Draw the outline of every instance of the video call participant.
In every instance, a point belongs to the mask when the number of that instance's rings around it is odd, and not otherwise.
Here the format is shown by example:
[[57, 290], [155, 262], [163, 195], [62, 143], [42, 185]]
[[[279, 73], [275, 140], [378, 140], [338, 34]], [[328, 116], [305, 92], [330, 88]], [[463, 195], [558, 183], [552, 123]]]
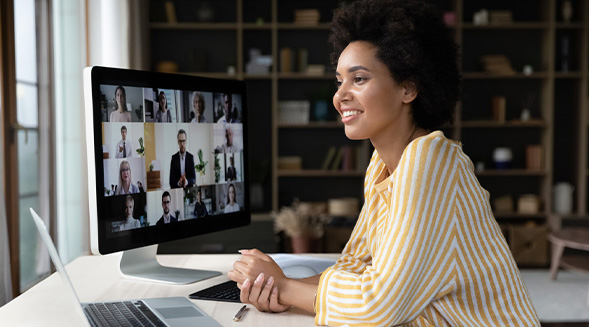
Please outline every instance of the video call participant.
[[191, 122], [196, 123], [207, 123], [207, 121], [205, 117], [204, 118], [205, 102], [204, 97], [201, 92], [194, 91], [192, 97], [193, 95], [193, 109], [194, 111], [190, 114], [196, 113], [195, 117], [192, 117], [192, 118]]
[[117, 143], [116, 149], [115, 158], [123, 158], [132, 157], [133, 151], [131, 142], [126, 140], [127, 134], [127, 129], [125, 125], [124, 124], [121, 128], [121, 132], [122, 140]]
[[127, 195], [125, 200], [124, 213], [125, 218], [124, 223], [120, 224], [119, 227], [119, 231], [122, 231], [131, 229], [140, 228], [141, 226], [140, 221], [136, 219], [133, 217], [134, 207], [134, 200], [132, 196], [131, 195]]
[[130, 194], [139, 193], [139, 190], [137, 186], [131, 183], [132, 175], [131, 168], [129, 162], [125, 160], [123, 160], [120, 165], [119, 178], [119, 182], [118, 187], [116, 193], [118, 195]]
[[123, 86], [119, 86], [115, 89], [115, 93], [116, 111], [111, 112], [109, 122], [131, 122], [131, 113], [126, 110], [126, 92]]
[[186, 188], [194, 186], [196, 181], [196, 173], [195, 169], [194, 158], [192, 154], [186, 151], [187, 135], [184, 129], [180, 129], [177, 134], [177, 138], [179, 149], [177, 153], [173, 155], [171, 161], [169, 183], [171, 188]]
[[234, 157], [232, 156], [228, 159], [230, 159], [230, 165], [227, 169], [225, 177], [226, 177], [226, 181], [232, 181], [236, 180], [237, 175], [236, 168], [234, 162]]
[[239, 123], [239, 120], [237, 118], [238, 114], [237, 109], [233, 108], [232, 94], [230, 93], [224, 93], [223, 96], [223, 108], [224, 116], [220, 117], [217, 121], [219, 123]]
[[236, 146], [234, 144], [234, 132], [231, 126], [226, 124], [225, 133], [226, 142], [222, 144], [222, 145], [215, 148], [215, 152], [218, 153], [233, 153], [238, 152], [241, 150]]
[[179, 220], [170, 213], [170, 208], [171, 196], [169, 192], [165, 191], [162, 195], [162, 202], [163, 214], [156, 224], [158, 226], [162, 226], [160, 225], [171, 223], [175, 223]]
[[230, 184], [228, 189], [227, 198], [227, 203], [224, 209], [224, 213], [228, 213], [235, 212], [239, 211], [240, 209], [239, 205], [236, 202], [236, 190], [234, 185]]
[[155, 115], [155, 122], [172, 122], [172, 118], [170, 109], [169, 111], [168, 109], [168, 105], [167, 98], [164, 92], [160, 91], [158, 96], [159, 108]]
[[198, 218], [208, 216], [208, 211], [205, 204], [202, 200], [202, 194], [200, 189], [198, 189], [197, 192], [197, 197], [194, 210], [194, 215]]

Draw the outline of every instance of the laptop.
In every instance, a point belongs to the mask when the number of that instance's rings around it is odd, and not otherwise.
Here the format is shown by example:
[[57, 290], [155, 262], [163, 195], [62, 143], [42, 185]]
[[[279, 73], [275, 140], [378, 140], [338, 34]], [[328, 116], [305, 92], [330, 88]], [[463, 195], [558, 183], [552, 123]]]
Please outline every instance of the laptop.
[[222, 326], [185, 297], [159, 298], [106, 302], [81, 303], [74, 288], [57, 251], [43, 221], [34, 210], [30, 208], [31, 213], [43, 242], [46, 246], [57, 271], [76, 303], [75, 307], [87, 326], [99, 327], [106, 326], [165, 326], [170, 327], [193, 326], [218, 327]]

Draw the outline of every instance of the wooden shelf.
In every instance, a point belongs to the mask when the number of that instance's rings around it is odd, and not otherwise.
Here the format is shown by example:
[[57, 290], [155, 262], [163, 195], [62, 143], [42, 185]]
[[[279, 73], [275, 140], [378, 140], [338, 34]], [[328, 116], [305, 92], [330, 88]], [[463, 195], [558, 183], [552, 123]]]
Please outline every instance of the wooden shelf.
[[479, 172], [475, 172], [476, 175], [481, 177], [490, 176], [498, 176], [496, 177], [503, 176], [507, 177], [520, 176], [544, 176], [548, 175], [548, 172], [544, 170], [519, 169], [505, 169], [501, 170], [497, 169], [486, 169]]
[[481, 71], [481, 72], [472, 71], [470, 72], [462, 72], [462, 77], [465, 79], [544, 79], [548, 77], [548, 72], [535, 72], [531, 74], [527, 75], [520, 72], [515, 72], [515, 74], [511, 75], [494, 74], [486, 72]]
[[352, 171], [330, 170], [319, 170], [321, 169], [313, 170], [306, 169], [304, 170], [278, 170], [276, 174], [280, 177], [364, 177], [366, 171]]
[[512, 212], [493, 212], [495, 218], [498, 219], [519, 219], [523, 220], [532, 219], [546, 219], [547, 215], [543, 213], [533, 214], [523, 214]]
[[235, 30], [240, 26], [236, 23], [190, 23], [186, 22], [172, 23], [157, 23], [153, 22], [149, 24], [149, 28], [156, 30], [218, 30]]
[[328, 122], [310, 122], [307, 124], [291, 124], [279, 123], [278, 126], [279, 128], [290, 129], [343, 129], [344, 125], [340, 122], [332, 121]]
[[504, 123], [500, 123], [495, 121], [489, 120], [468, 120], [460, 122], [462, 128], [541, 128], [547, 126], [546, 122], [542, 120], [532, 120], [524, 122], [518, 120], [508, 121]]
[[278, 29], [287, 30], [329, 30], [330, 23], [319, 23], [315, 25], [313, 24], [302, 24], [292, 23], [280, 22], [282, 23], [277, 23], [277, 27]]
[[335, 73], [328, 73], [320, 75], [316, 75], [304, 73], [297, 72], [287, 73], [279, 72], [278, 74], [278, 78], [281, 79], [307, 79], [312, 80], [310, 79], [325, 80], [323, 79], [331, 80], [335, 81]]
[[544, 30], [549, 28], [548, 22], [523, 22], [501, 23], [490, 23], [483, 25], [476, 25], [467, 21], [462, 24], [462, 29], [467, 30], [501, 30], [508, 29], [519, 30], [523, 29], [536, 30]]

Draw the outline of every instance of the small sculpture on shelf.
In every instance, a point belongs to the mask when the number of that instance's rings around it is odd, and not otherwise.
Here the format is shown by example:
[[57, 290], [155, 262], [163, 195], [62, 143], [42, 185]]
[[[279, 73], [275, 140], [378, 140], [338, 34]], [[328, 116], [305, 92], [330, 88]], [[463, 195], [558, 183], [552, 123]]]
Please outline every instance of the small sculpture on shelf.
[[531, 117], [531, 113], [530, 109], [534, 103], [535, 99], [535, 95], [531, 94], [524, 98], [523, 98], [521, 102], [522, 106], [522, 110], [520, 115], [520, 119], [522, 122], [526, 122], [530, 121]]

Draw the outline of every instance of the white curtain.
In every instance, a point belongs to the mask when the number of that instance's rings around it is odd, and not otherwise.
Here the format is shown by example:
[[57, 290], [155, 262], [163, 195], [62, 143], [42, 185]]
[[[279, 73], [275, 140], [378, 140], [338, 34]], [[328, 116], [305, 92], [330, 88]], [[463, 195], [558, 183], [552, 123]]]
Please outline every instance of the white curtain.
[[[54, 44], [54, 51], [56, 131], [57, 235], [58, 248], [64, 261], [68, 262], [81, 255], [89, 252], [89, 245], [87, 165], [86, 155], [84, 106], [83, 97], [83, 67], [97, 65], [125, 68], [140, 68], [142, 64], [142, 54], [144, 49], [140, 49], [142, 37], [137, 31], [141, 29], [140, 19], [145, 16], [142, 12], [145, 2], [140, 0], [90, 0], [86, 2], [75, 0], [53, 0]], [[88, 32], [86, 35], [86, 10], [84, 3], [88, 6]], [[86, 44], [90, 52], [87, 57]]]
[[54, 80], [55, 121], [56, 141], [55, 145], [57, 204], [57, 245], [63, 260], [68, 263], [79, 256], [89, 252], [88, 203], [87, 168], [84, 120], [83, 82], [82, 73], [83, 69], [86, 65], [86, 31], [84, 1], [74, 0], [53, 0]]
[[[0, 307], [12, 299], [11, 274], [10, 269], [11, 265], [10, 262], [8, 236], [7, 221], [5, 206], [5, 193], [4, 184], [3, 181], [0, 185]], [[4, 176], [4, 161], [0, 159], [0, 176]], [[0, 144], [3, 144], [3, 133], [0, 133]], [[0, 124], [2, 121], [0, 118]], [[1, 109], [0, 113], [2, 113]]]

